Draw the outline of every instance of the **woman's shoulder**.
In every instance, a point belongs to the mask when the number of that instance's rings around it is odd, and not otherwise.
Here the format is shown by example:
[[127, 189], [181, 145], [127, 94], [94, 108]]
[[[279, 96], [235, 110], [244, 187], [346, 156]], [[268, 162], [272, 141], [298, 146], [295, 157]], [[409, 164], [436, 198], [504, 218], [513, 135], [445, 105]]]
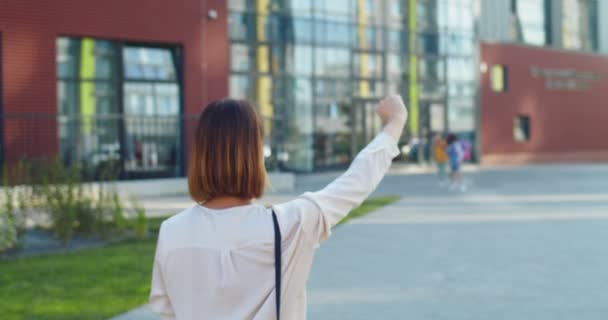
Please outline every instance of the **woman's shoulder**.
[[166, 230], [173, 229], [177, 228], [182, 225], [187, 225], [191, 223], [192, 217], [196, 213], [198, 205], [195, 205], [191, 207], [183, 210], [165, 219], [161, 224], [161, 230]]

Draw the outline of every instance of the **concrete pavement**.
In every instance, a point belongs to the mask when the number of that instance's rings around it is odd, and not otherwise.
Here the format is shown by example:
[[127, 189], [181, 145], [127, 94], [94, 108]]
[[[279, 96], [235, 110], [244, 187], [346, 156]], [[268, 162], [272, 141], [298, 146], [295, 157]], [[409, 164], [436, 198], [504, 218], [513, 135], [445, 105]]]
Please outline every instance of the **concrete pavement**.
[[409, 180], [418, 186], [401, 187], [403, 198], [395, 204], [338, 228], [333, 238], [319, 249], [309, 283], [309, 319], [444, 319], [448, 320], [517, 319], [549, 320], [560, 319], [600, 320], [608, 318], [608, 166], [534, 166], [514, 169], [488, 170], [468, 174], [474, 185], [469, 193], [450, 193], [436, 187], [430, 176], [410, 177], [388, 177], [378, 192], [388, 192]]
[[[574, 319], [606, 319], [608, 313], [608, 165], [558, 165], [470, 170], [467, 175], [473, 185], [468, 193], [451, 192], [439, 187], [433, 175], [424, 172], [403, 174], [397, 167], [382, 183], [373, 195], [398, 195], [403, 198], [394, 204], [336, 229], [331, 240], [321, 246], [316, 258], [309, 283], [309, 319], [456, 319], [531, 319], [535, 320]], [[335, 174], [305, 176], [297, 178], [295, 194], [324, 186]], [[157, 319], [143, 308], [129, 317], [116, 318], [122, 320]], [[293, 195], [283, 195], [277, 202]]]

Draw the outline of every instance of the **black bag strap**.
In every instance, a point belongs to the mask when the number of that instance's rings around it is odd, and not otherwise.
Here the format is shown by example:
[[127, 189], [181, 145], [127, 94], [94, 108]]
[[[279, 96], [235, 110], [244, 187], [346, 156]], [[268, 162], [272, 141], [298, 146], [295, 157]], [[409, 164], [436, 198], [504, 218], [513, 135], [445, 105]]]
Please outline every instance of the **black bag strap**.
[[276, 312], [277, 316], [276, 319], [280, 320], [280, 307], [281, 285], [281, 240], [282, 238], [277, 218], [273, 209], [272, 214], [274, 230], [274, 244], [275, 266], [275, 288]]

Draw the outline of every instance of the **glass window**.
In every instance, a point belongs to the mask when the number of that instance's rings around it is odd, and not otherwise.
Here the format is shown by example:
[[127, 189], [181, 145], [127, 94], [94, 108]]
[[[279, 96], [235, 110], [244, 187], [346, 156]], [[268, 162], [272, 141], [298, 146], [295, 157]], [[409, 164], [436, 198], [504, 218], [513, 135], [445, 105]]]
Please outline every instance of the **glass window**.
[[403, 24], [403, 19], [407, 16], [406, 11], [406, 6], [403, 0], [387, 0], [388, 18], [389, 25], [395, 26], [399, 26]]
[[[382, 12], [383, 6], [383, 0], [364, 0], [363, 7], [357, 6], [359, 10], [363, 10], [362, 15], [364, 20], [358, 22], [365, 22], [369, 24], [378, 24], [384, 21]], [[360, 2], [357, 3], [360, 4]]]
[[286, 8], [287, 9], [289, 14], [294, 15], [307, 16], [311, 15], [312, 11], [312, 1], [310, 0], [284, 0]]
[[419, 97], [422, 99], [434, 100], [438, 100], [442, 99], [445, 93], [445, 86], [440, 83], [432, 81], [423, 81], [419, 83]]
[[384, 82], [380, 81], [362, 80], [352, 82], [353, 86], [352, 93], [353, 91], [353, 96], [357, 97], [366, 98], [370, 98], [374, 99], [384, 97]]
[[173, 60], [170, 49], [139, 47], [134, 47], [128, 46], [123, 48], [124, 77], [128, 79], [163, 80], [176, 80], [175, 66]]
[[350, 81], [342, 81], [328, 80], [318, 79], [316, 83], [314, 94], [315, 94], [315, 98], [318, 102], [329, 103], [349, 96], [350, 92]]
[[398, 54], [387, 54], [387, 71], [389, 79], [404, 79], [405, 75], [404, 74], [407, 68], [407, 65], [404, 60], [405, 58]]
[[334, 0], [330, 1], [324, 0], [312, 0], [314, 4], [314, 11], [316, 15], [325, 19], [330, 20], [348, 21], [355, 17], [355, 1], [347, 0]]
[[251, 4], [251, 0], [229, 0], [228, 3], [229, 9], [232, 10], [244, 11], [248, 9], [249, 7], [247, 6]]
[[436, 30], [437, 26], [437, 14], [438, 12], [436, 8], [437, 5], [435, 1], [416, 1], [416, 21], [418, 30]]
[[[57, 86], [60, 156], [67, 165], [78, 161], [85, 170], [85, 175], [93, 176], [108, 162], [121, 161], [126, 174], [154, 172], [164, 175], [174, 175], [179, 173], [179, 169], [180, 95], [173, 49], [144, 47], [128, 45], [119, 50], [120, 44], [116, 42], [86, 38], [62, 38], [57, 38], [57, 57], [58, 79]], [[124, 62], [124, 74], [117, 73], [119, 58]], [[123, 92], [123, 100], [119, 100], [119, 92]]]
[[521, 142], [525, 142], [530, 140], [530, 120], [529, 116], [519, 115], [514, 118], [513, 127], [513, 135], [514, 141], [521, 143]]
[[286, 72], [299, 75], [311, 75], [313, 67], [312, 63], [313, 57], [313, 51], [312, 47], [303, 45], [296, 45], [294, 46], [288, 46], [286, 49], [286, 62], [285, 66], [286, 68]]
[[254, 29], [255, 15], [247, 13], [242, 13], [230, 12], [228, 20], [229, 28], [229, 32], [230, 38], [234, 40], [238, 40], [255, 39], [255, 27]]
[[422, 80], [431, 81], [444, 81], [444, 60], [436, 58], [419, 58], [418, 63], [418, 74]]
[[457, 132], [470, 132], [474, 130], [475, 126], [475, 111], [473, 102], [472, 98], [466, 99], [459, 97], [453, 99], [451, 97], [448, 101], [448, 118], [450, 131]]
[[439, 55], [439, 35], [434, 33], [425, 33], [418, 35], [418, 43], [417, 48], [418, 52], [422, 54], [433, 55]]
[[454, 32], [471, 32], [473, 28], [473, 23], [475, 19], [473, 15], [473, 0], [458, 1], [448, 0], [440, 0], [437, 4], [437, 22], [440, 29], [447, 30]]
[[296, 18], [284, 18], [287, 19], [291, 19], [293, 24], [294, 41], [301, 43], [306, 42], [304, 43], [313, 42], [313, 33], [312, 29], [313, 25], [312, 20], [308, 19]]
[[597, 23], [596, 19], [597, 15], [597, 2], [590, 0], [564, 0], [562, 4], [562, 28], [563, 46], [568, 49], [585, 50], [591, 51], [597, 49]]
[[379, 78], [383, 77], [383, 59], [382, 55], [362, 52], [353, 54], [353, 75], [357, 78]]
[[146, 116], [163, 115], [177, 115], [179, 112], [179, 92], [177, 84], [167, 84], [161, 83], [157, 84], [147, 83], [126, 83], [124, 86], [124, 113], [127, 115], [142, 115]]
[[236, 99], [240, 99], [244, 100], [253, 99], [251, 92], [251, 82], [248, 75], [236, 75], [234, 74], [230, 76], [229, 85], [230, 83], [230, 91], [229, 93], [232, 98]]
[[450, 97], [471, 97], [474, 95], [476, 86], [474, 83], [466, 82], [451, 82], [449, 85], [449, 93]]
[[77, 65], [77, 58], [79, 47], [79, 41], [69, 38], [58, 38], [57, 41], [57, 54], [56, 58], [57, 70], [57, 74], [59, 78], [78, 78]]
[[474, 81], [474, 73], [475, 69], [472, 61], [468, 58], [458, 58], [448, 57], [447, 60], [448, 68], [447, 66], [448, 76], [448, 80], [465, 81]]
[[349, 164], [351, 157], [351, 126], [350, 105], [334, 101], [329, 103], [316, 106], [315, 111], [316, 125], [314, 139], [314, 161], [315, 167], [324, 167]]
[[315, 73], [317, 76], [340, 77], [348, 77], [350, 74], [350, 49], [330, 48], [316, 48], [315, 53]]
[[293, 83], [292, 87], [288, 89], [295, 93], [295, 103], [288, 102], [283, 106], [287, 109], [285, 113], [289, 116], [286, 122], [286, 126], [283, 148], [287, 154], [287, 158], [284, 163], [286, 167], [295, 170], [312, 170], [313, 166], [313, 152], [312, 148], [313, 126], [312, 93], [312, 83], [310, 79], [304, 78], [298, 78], [294, 79], [285, 79], [284, 83]]
[[57, 52], [56, 56], [57, 74], [59, 78], [84, 79], [103, 79], [108, 80], [116, 77], [117, 63], [117, 58], [115, 45], [111, 42], [102, 40], [97, 40], [89, 38], [78, 39], [74, 38], [58, 38], [56, 42]]
[[497, 92], [505, 92], [507, 87], [507, 70], [505, 66], [501, 65], [493, 65], [490, 72], [490, 79], [492, 91]]
[[472, 34], [445, 34], [440, 37], [440, 52], [444, 54], [457, 55], [466, 56], [470, 56], [474, 54], [474, 42]]
[[543, 46], [547, 41], [546, 18], [545, 0], [515, 0], [514, 5], [515, 3], [516, 24], [515, 28], [518, 32], [518, 36], [519, 40], [529, 44]]
[[348, 47], [351, 46], [351, 34], [352, 26], [346, 23], [336, 22], [329, 22], [323, 23], [317, 22], [317, 26], [316, 30], [317, 40], [323, 44], [342, 46]]
[[251, 46], [249, 46], [242, 44], [232, 44], [230, 47], [231, 54], [230, 58], [231, 70], [236, 71], [246, 71], [250, 70], [252, 66], [253, 54], [251, 50]]
[[390, 29], [388, 30], [387, 31], [387, 38], [388, 43], [387, 44], [387, 48], [391, 51], [399, 51], [403, 50], [406, 46], [406, 33], [401, 30], [396, 30]]

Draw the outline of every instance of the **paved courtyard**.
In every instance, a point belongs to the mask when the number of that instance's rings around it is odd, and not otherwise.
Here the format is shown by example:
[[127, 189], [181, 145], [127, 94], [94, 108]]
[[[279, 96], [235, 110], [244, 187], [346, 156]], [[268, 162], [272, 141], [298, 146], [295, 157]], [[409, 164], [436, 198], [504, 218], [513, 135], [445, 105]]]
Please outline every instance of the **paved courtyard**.
[[380, 187], [377, 194], [395, 194], [403, 196], [401, 201], [336, 230], [332, 239], [323, 245], [318, 253], [309, 284], [309, 319], [444, 319], [448, 320], [503, 319], [553, 320], [560, 319], [608, 319], [608, 166], [591, 166], [550, 166], [480, 171], [467, 174], [473, 185], [468, 193], [451, 193], [438, 187], [431, 175], [389, 176]]
[[[472, 320], [479, 319], [569, 320], [608, 319], [608, 165], [561, 165], [497, 169], [473, 170], [466, 174], [472, 185], [467, 193], [451, 192], [438, 186], [435, 177], [430, 174], [403, 175], [407, 169], [396, 167], [380, 186], [374, 195], [397, 195], [403, 197], [399, 202], [336, 229], [332, 238], [321, 247], [317, 255], [309, 283], [309, 319], [319, 320], [420, 319]], [[298, 181], [296, 193], [322, 186], [333, 176], [326, 174], [303, 176]], [[144, 314], [139, 317], [125, 317], [121, 319], [148, 319]]]

